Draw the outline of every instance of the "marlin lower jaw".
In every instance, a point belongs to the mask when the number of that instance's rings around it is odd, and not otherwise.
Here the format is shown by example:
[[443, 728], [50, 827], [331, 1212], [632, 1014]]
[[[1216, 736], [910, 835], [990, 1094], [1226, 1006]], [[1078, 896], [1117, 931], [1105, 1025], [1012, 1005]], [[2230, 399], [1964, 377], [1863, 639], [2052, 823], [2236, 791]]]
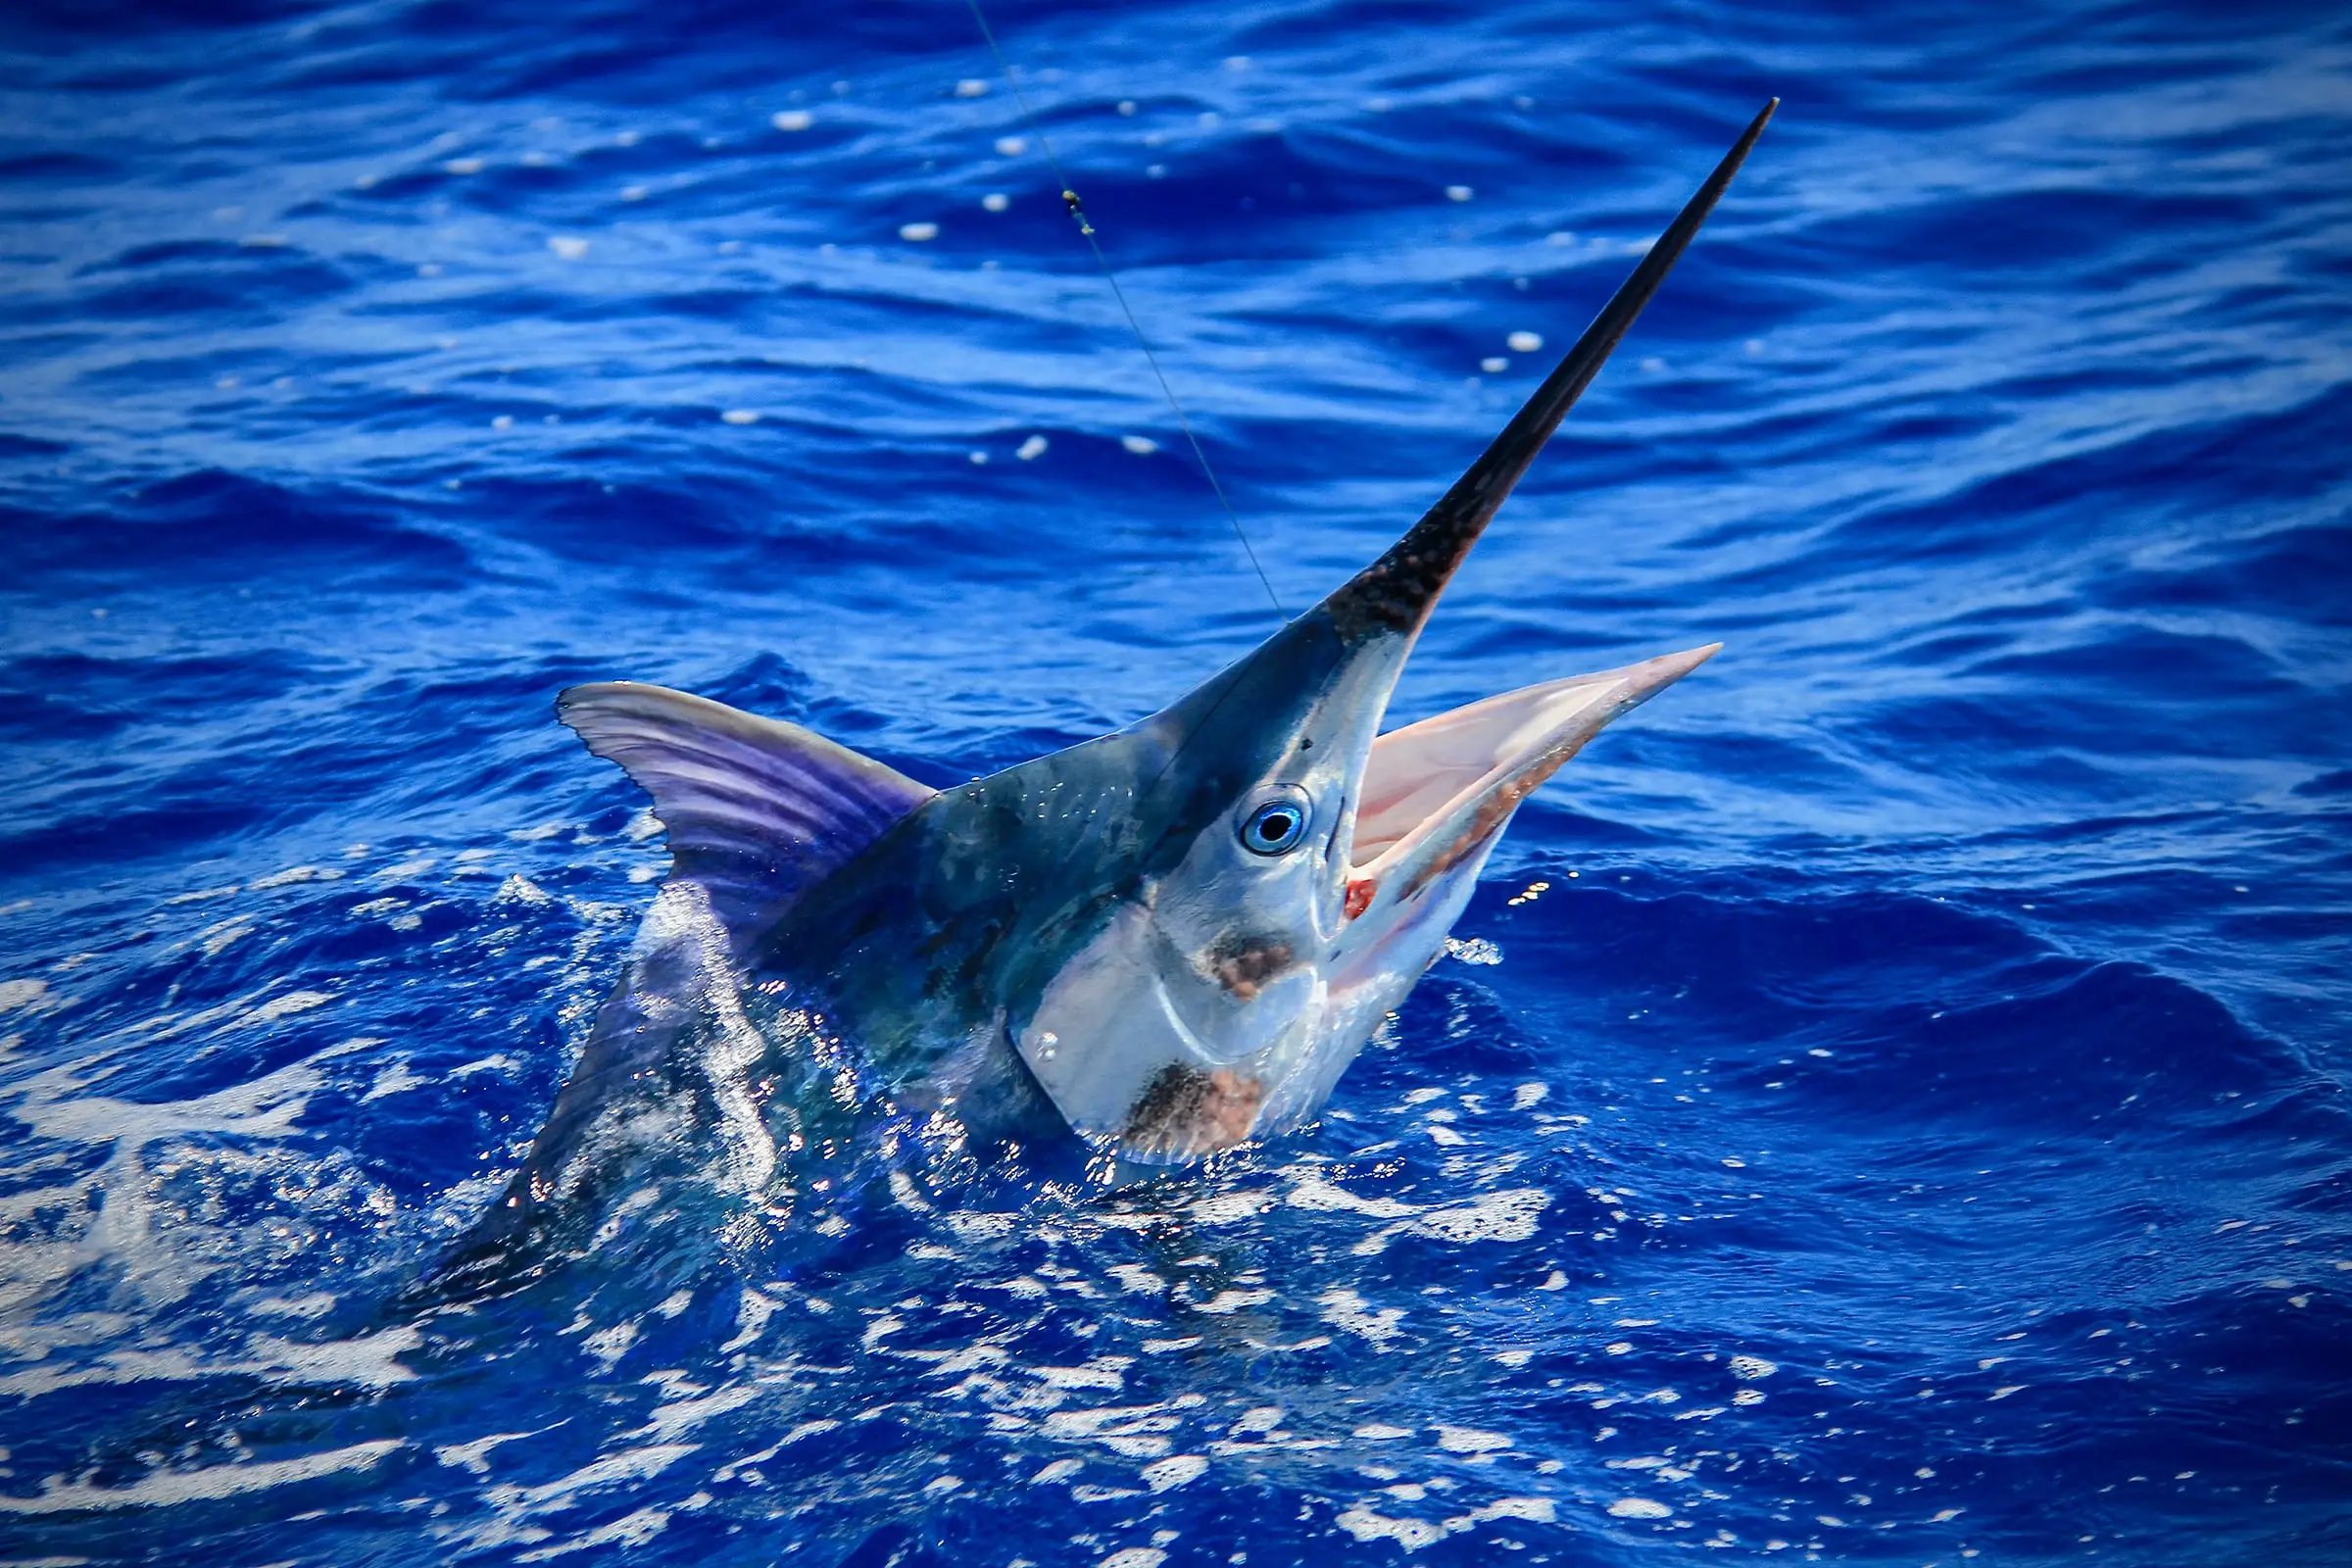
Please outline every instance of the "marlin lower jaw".
[[1378, 929], [1383, 913], [1416, 898], [1429, 884], [1494, 840], [1520, 803], [1577, 754], [1603, 727], [1713, 657], [1720, 643], [1622, 667], [1535, 685], [1458, 708], [1378, 737], [1364, 768], [1351, 850], [1350, 916]]

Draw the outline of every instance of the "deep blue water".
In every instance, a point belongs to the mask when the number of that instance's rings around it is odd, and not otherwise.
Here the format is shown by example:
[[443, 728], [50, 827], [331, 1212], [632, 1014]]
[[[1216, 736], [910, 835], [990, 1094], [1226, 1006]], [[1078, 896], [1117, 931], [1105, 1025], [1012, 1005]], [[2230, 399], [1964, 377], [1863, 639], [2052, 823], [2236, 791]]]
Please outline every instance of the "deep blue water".
[[551, 721], [553, 693], [584, 677], [651, 678], [808, 723], [935, 784], [974, 776], [1148, 713], [1263, 636], [1273, 617], [961, 6], [375, 4], [15, 8], [0, 27], [0, 1558], [11, 1562], [919, 1564], [1633, 1563], [1669, 1548], [1890, 1563], [2339, 1563], [2352, 1557], [2352, 1149], [2346, 1106], [2352, 711], [2352, 28], [2332, 7], [1855, 8], [1745, 4], [992, 6], [992, 19], [1285, 603], [1304, 605], [1393, 538], [1477, 452], [1767, 95], [1787, 104], [1730, 199], [1450, 592], [1406, 680], [1400, 715], [1721, 637], [1719, 660], [1605, 735], [1524, 810], [1456, 935], [1492, 945], [1439, 964], [1309, 1132], [1137, 1192], [968, 1169], [918, 1140], [783, 1210], [726, 1188], [713, 1147], [677, 1134], [677, 1172], [596, 1255], [514, 1297], [424, 1319], [389, 1303], [490, 1199], [540, 1123], [663, 863], [632, 788]]

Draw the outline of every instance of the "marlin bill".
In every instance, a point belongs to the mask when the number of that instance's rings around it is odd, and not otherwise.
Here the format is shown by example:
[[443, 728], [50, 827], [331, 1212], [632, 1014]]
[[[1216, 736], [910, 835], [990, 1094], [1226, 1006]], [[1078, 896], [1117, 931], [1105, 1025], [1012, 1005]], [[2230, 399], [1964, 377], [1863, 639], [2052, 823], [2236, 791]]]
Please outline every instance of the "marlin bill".
[[1434, 960], [1517, 807], [1604, 727], [1709, 659], [1713, 645], [1515, 690], [1382, 734], [1390, 695], [1442, 591], [1513, 487], [1681, 257], [1762, 132], [1778, 101], [1761, 112], [1563, 360], [1452, 488], [1376, 561], [1245, 657], [1161, 711], [1129, 727], [955, 788], [937, 791], [804, 728], [650, 684], [603, 681], [564, 692], [559, 717], [645, 790], [666, 834], [672, 865], [575, 1069], [513, 1183], [447, 1262], [467, 1264], [559, 1240], [566, 1210], [607, 1195], [626, 1123], [734, 1129], [739, 1182], [756, 1187], [832, 1102], [867, 1098], [1004, 1141], [1076, 1140], [1092, 1157], [1127, 1165], [1176, 1165], [1275, 1136], [1312, 1119], [1352, 1058]]

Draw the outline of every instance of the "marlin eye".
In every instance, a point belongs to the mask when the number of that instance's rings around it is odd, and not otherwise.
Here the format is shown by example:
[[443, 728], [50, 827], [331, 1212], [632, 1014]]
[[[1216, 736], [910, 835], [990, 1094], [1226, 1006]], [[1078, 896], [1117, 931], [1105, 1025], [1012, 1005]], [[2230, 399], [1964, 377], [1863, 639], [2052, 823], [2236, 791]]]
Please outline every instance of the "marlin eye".
[[1293, 849], [1303, 837], [1307, 823], [1308, 809], [1305, 801], [1283, 798], [1265, 802], [1254, 808], [1246, 819], [1241, 830], [1241, 838], [1245, 847], [1253, 853], [1264, 856], [1279, 856]]

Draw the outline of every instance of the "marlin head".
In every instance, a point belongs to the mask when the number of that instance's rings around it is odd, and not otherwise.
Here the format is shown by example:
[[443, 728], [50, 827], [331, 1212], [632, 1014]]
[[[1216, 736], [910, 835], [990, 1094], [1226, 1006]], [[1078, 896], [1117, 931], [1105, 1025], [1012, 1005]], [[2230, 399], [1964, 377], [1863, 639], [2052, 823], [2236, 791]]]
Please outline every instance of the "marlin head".
[[[1063, 1116], [1084, 1135], [1146, 1162], [1190, 1159], [1291, 1125], [1315, 1111], [1351, 1056], [1440, 953], [1483, 864], [1519, 804], [1607, 723], [1706, 661], [1718, 644], [1491, 698], [1383, 735], [1379, 727], [1403, 665], [1440, 594], [1500, 505], [1696, 232], [1770, 119], [1767, 106], [1565, 359], [1467, 472], [1381, 558], [1252, 653], [1135, 730], [1095, 744], [1132, 791], [1135, 860], [1109, 870], [1116, 895], [1090, 906], [1084, 940], [1062, 949], [1006, 1016], [1016, 1050]], [[1037, 764], [1067, 780], [1086, 746]]]

